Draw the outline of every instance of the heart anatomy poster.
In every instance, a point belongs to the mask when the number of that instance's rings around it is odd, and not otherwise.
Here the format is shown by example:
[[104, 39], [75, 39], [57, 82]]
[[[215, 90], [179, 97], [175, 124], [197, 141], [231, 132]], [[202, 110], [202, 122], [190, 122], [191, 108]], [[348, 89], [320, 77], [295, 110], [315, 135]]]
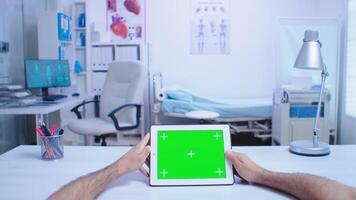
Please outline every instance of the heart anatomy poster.
[[107, 25], [111, 36], [111, 40], [122, 43], [130, 43], [128, 44], [136, 43], [140, 43], [144, 41], [145, 23], [145, 0], [107, 0]]
[[191, 38], [190, 43], [191, 54], [230, 54], [230, 20], [229, 16], [230, 0], [191, 0], [191, 24]]

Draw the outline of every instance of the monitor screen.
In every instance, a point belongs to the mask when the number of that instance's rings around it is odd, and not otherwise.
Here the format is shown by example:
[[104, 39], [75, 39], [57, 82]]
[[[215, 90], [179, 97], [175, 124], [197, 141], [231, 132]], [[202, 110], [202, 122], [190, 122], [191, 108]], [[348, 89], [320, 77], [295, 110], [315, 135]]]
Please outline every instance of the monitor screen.
[[26, 82], [27, 88], [42, 88], [63, 87], [67, 87], [71, 85], [70, 78], [70, 69], [68, 61], [64, 60], [25, 60], [25, 70]]

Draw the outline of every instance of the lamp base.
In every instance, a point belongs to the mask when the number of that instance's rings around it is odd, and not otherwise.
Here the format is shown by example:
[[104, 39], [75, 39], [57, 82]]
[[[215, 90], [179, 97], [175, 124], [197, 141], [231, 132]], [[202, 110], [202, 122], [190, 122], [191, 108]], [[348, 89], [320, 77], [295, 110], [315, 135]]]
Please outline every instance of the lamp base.
[[290, 143], [290, 147], [289, 148], [290, 152], [295, 154], [307, 156], [324, 156], [329, 154], [330, 153], [330, 149], [328, 144], [323, 142], [318, 142], [318, 146], [314, 148], [313, 141], [309, 140], [297, 140], [299, 141], [294, 141]]

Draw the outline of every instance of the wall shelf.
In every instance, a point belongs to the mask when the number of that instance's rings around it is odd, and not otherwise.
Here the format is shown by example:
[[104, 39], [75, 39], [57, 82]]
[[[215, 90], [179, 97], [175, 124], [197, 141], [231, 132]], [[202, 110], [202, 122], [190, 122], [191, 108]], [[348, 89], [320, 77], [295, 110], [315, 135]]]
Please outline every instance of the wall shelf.
[[86, 29], [86, 27], [76, 27], [75, 30], [78, 31], [85, 31]]
[[71, 41], [67, 41], [59, 40], [59, 44], [60, 43], [64, 45], [71, 45], [74, 43]]
[[85, 71], [83, 72], [77, 73], [78, 76], [86, 76], [87, 74], [87, 72]]
[[117, 42], [92, 42], [91, 45], [92, 47], [99, 46], [118, 46], [123, 47], [137, 45], [139, 44], [133, 42], [132, 43], [128, 42], [123, 43]]
[[79, 1], [75, 1], [72, 5], [72, 10], [73, 26], [74, 32], [73, 37], [74, 49], [75, 49], [74, 53], [75, 61], [78, 61], [82, 67], [82, 72], [76, 74], [78, 79], [81, 79], [77, 84], [79, 94], [80, 93], [89, 93], [91, 85], [88, 77], [90, 77], [90, 73], [87, 72], [91, 70], [90, 69], [89, 61], [90, 56], [89, 54], [90, 52], [87, 46], [81, 46], [82, 42], [82, 37], [84, 33], [85, 39], [85, 44], [88, 44], [89, 38], [89, 30], [86, 25], [82, 27], [79, 25], [79, 21], [82, 16], [80, 15], [84, 14], [85, 24], [88, 24], [87, 2], [81, 0]]

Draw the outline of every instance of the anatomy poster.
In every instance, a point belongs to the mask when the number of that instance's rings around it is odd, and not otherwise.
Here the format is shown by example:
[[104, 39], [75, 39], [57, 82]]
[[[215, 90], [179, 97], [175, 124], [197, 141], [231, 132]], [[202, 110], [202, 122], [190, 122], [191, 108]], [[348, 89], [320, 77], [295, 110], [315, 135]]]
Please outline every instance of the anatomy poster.
[[229, 16], [230, 0], [191, 0], [191, 54], [230, 54], [230, 21]]
[[110, 33], [112, 41], [123, 43], [140, 43], [144, 41], [145, 15], [145, 9], [144, 0], [107, 0], [107, 21], [108, 29]]

